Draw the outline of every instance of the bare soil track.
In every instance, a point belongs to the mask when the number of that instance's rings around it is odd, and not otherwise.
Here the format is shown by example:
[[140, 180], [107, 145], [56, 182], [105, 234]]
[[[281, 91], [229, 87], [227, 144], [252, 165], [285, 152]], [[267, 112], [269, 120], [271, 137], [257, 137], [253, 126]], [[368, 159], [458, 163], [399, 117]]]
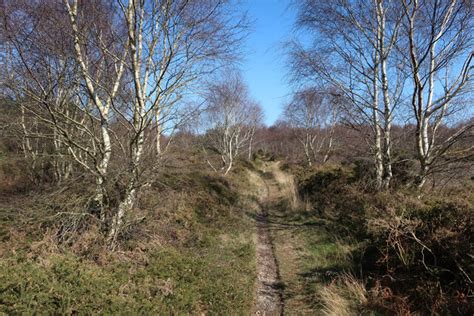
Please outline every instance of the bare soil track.
[[270, 233], [267, 220], [267, 213], [263, 209], [257, 220], [257, 244], [256, 248], [257, 264], [257, 286], [256, 291], [255, 314], [258, 315], [283, 315], [283, 305], [281, 283], [279, 273], [278, 264], [276, 260], [273, 243]]
[[260, 213], [256, 216], [257, 222], [256, 258], [257, 270], [256, 296], [254, 308], [254, 314], [259, 315], [284, 315], [283, 288], [280, 275], [278, 263], [276, 258], [274, 245], [271, 232], [271, 226], [268, 219], [269, 215], [269, 208], [273, 207], [283, 195], [282, 189], [278, 180], [278, 174], [274, 171], [279, 171], [279, 163], [268, 163], [263, 168], [261, 178], [265, 187], [260, 198]]

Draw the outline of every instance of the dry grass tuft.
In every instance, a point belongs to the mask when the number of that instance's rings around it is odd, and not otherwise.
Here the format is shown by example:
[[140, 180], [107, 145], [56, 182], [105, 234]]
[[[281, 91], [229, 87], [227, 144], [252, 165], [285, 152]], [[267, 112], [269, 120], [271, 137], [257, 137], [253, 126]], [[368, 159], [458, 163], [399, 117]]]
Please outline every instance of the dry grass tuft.
[[358, 314], [358, 309], [368, 303], [367, 292], [364, 284], [363, 284], [353, 276], [349, 274], [344, 274], [334, 280], [328, 285], [322, 288], [320, 292], [320, 296], [322, 307], [322, 314], [330, 316], [341, 316]]

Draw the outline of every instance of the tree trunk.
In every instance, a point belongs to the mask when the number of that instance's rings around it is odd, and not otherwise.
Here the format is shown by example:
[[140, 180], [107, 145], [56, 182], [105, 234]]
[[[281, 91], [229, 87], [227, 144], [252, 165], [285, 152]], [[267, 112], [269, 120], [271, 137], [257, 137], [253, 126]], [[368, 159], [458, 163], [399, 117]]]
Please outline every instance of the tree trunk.
[[383, 189], [387, 189], [390, 187], [390, 183], [393, 176], [392, 168], [391, 155], [391, 123], [386, 121], [385, 123], [384, 134], [384, 147], [383, 145], [384, 153], [383, 157], [384, 165]]
[[383, 182], [383, 176], [384, 172], [383, 159], [381, 144], [381, 128], [380, 128], [377, 116], [378, 116], [374, 110], [374, 122], [376, 123], [375, 127], [375, 131], [374, 140], [375, 141], [374, 148], [375, 169], [376, 173], [376, 189], [379, 190], [382, 188]]
[[305, 134], [305, 139], [303, 143], [305, 155], [307, 162], [308, 166], [310, 167], [312, 166], [312, 162], [310, 150], [310, 137], [308, 133]]
[[109, 246], [113, 249], [114, 248], [121, 229], [123, 224], [123, 220], [126, 214], [130, 213], [136, 202], [140, 185], [140, 171], [139, 169], [142, 157], [145, 134], [143, 120], [145, 116], [144, 109], [145, 101], [144, 103], [144, 98], [137, 98], [134, 108], [133, 124], [136, 135], [130, 145], [131, 160], [131, 164], [129, 172], [130, 176], [127, 187], [125, 197], [120, 203], [117, 210], [113, 216], [108, 237]]
[[107, 204], [106, 179], [107, 172], [110, 159], [111, 155], [111, 142], [107, 124], [105, 120], [102, 120], [101, 127], [102, 143], [103, 149], [103, 153], [100, 161], [97, 167], [96, 184], [96, 194], [93, 200], [93, 206], [92, 210], [94, 213], [99, 215], [100, 220], [105, 224], [107, 220], [106, 208]]
[[307, 145], [305, 145], [304, 148], [304, 150], [308, 166], [311, 167], [312, 165], [311, 154], [310, 156], [309, 150]]
[[139, 187], [139, 167], [142, 156], [144, 136], [144, 132], [140, 131], [137, 139], [136, 144], [132, 144], [132, 166], [130, 172], [132, 176], [129, 181], [124, 198], [120, 203], [116, 212], [113, 216], [110, 227], [108, 238], [109, 246], [114, 249], [117, 239], [123, 224], [124, 216], [132, 211], [137, 199]]
[[115, 248], [116, 242], [121, 228], [123, 224], [123, 220], [125, 215], [131, 211], [136, 201], [137, 191], [133, 183], [135, 181], [131, 181], [126, 193], [125, 198], [120, 203], [117, 211], [114, 215], [112, 219], [108, 237], [108, 243], [111, 248]]
[[389, 94], [389, 91], [386, 67], [386, 59], [383, 57], [381, 66], [382, 74], [382, 87], [384, 103], [384, 123], [383, 138], [384, 142], [383, 147], [383, 161], [384, 167], [383, 184], [383, 188], [388, 189], [393, 175], [392, 173], [391, 152], [392, 143], [391, 142], [391, 129], [392, 125], [391, 120], [392, 120], [391, 105]]
[[251, 161], [252, 157], [252, 151], [253, 139], [253, 135], [252, 135], [249, 140], [248, 156], [248, 160]]
[[226, 169], [225, 170], [224, 175], [227, 175], [228, 173], [231, 169], [233, 165], [233, 161], [231, 158], [230, 161], [229, 161]]
[[372, 114], [374, 133], [374, 160], [375, 164], [376, 186], [376, 190], [381, 190], [383, 183], [383, 178], [384, 170], [382, 148], [382, 132], [379, 119], [378, 106], [379, 108], [378, 99], [378, 84], [379, 58], [377, 50], [375, 52], [374, 60], [373, 87], [373, 103]]
[[382, 185], [385, 190], [389, 188], [392, 176], [391, 153], [391, 122], [392, 118], [391, 107], [391, 103], [389, 93], [389, 87], [387, 73], [387, 61], [389, 52], [385, 45], [385, 30], [386, 20], [385, 11], [383, 5], [383, 1], [377, 1], [378, 43], [380, 62], [381, 78], [384, 107], [384, 111], [383, 148], [383, 178]]
[[322, 163], [324, 164], [329, 160], [330, 152], [331, 152], [333, 143], [333, 140], [332, 131], [331, 134], [329, 138], [327, 150], [325, 152]]

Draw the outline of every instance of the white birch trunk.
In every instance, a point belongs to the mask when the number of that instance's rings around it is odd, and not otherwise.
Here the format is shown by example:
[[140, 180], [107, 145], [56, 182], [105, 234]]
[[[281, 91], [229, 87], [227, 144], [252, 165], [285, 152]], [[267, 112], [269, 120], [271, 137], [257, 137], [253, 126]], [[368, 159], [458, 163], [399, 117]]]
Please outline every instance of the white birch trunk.
[[390, 185], [392, 175], [391, 152], [391, 130], [392, 122], [391, 124], [392, 116], [391, 111], [392, 111], [389, 93], [389, 86], [387, 74], [387, 61], [389, 53], [388, 49], [386, 49], [385, 40], [385, 28], [386, 20], [383, 5], [383, 1], [377, 1], [378, 36], [379, 40], [378, 42], [380, 53], [380, 58], [381, 64], [380, 64], [384, 110], [383, 147], [383, 166], [384, 170], [382, 185], [386, 190]]
[[377, 82], [379, 67], [379, 55], [376, 49], [375, 51], [373, 81], [373, 95], [372, 122], [374, 130], [374, 155], [375, 167], [376, 185], [376, 189], [379, 190], [382, 188], [383, 182], [384, 167], [383, 165], [382, 142], [382, 132], [380, 124], [379, 115], [378, 111], [379, 111], [378, 95], [379, 91]]

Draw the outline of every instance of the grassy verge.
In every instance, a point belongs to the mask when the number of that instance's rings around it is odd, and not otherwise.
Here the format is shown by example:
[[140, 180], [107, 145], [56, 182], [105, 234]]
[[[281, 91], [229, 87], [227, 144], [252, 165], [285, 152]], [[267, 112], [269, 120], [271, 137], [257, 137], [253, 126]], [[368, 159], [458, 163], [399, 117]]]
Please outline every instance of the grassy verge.
[[[279, 228], [273, 230], [276, 248], [276, 253], [280, 268], [280, 273], [285, 289], [285, 310], [289, 313], [296, 313], [302, 315], [322, 314], [337, 315], [351, 315], [357, 312], [360, 301], [365, 299], [365, 293], [353, 293], [360, 289], [355, 282], [348, 282], [353, 269], [350, 253], [358, 245], [346, 243], [342, 241], [321, 226], [325, 224], [319, 219], [310, 215], [305, 212], [289, 211], [298, 213], [289, 214], [281, 211], [274, 211], [279, 223], [284, 224]], [[340, 281], [335, 282], [335, 276], [341, 276]], [[301, 216], [306, 213], [308, 216]]]

